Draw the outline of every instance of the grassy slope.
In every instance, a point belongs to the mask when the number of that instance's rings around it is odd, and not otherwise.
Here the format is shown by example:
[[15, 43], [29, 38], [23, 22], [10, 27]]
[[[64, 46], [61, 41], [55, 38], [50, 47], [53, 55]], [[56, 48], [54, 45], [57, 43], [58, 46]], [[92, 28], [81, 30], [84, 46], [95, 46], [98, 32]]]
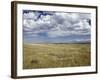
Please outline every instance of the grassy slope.
[[47, 68], [62, 67], [66, 67], [81, 66], [89, 66], [90, 64], [90, 44], [35, 44], [31, 45], [27, 44], [22, 45], [24, 46], [24, 55], [23, 68], [25, 69], [40, 68]]

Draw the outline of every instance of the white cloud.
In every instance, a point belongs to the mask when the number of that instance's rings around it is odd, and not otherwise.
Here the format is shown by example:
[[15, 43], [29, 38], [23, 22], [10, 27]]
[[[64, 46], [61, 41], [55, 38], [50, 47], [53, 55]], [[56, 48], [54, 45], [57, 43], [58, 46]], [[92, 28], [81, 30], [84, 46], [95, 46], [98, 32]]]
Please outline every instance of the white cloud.
[[30, 12], [28, 13], [24, 13], [23, 16], [24, 19], [34, 19], [35, 20], [39, 14], [40, 13], [34, 12]]
[[45, 15], [47, 16], [41, 15], [41, 19], [46, 22], [49, 21], [50, 21], [50, 20], [52, 16], [50, 15]]
[[27, 27], [31, 29], [36, 27], [37, 25], [37, 24], [34, 20], [30, 19], [25, 19], [23, 20], [23, 24], [26, 28]]
[[82, 13], [83, 14], [79, 13], [69, 13], [55, 12], [51, 14], [53, 15], [42, 15], [41, 13], [41, 16], [38, 20], [34, 20], [40, 15], [40, 13], [36, 12], [31, 12], [27, 13], [24, 13], [23, 17], [24, 15], [24, 18], [23, 25], [26, 30], [33, 33], [32, 35], [35, 35], [39, 33], [44, 32], [49, 36], [47, 37], [57, 37], [61, 36], [76, 35], [89, 35], [90, 33], [90, 26], [88, 22], [87, 23], [86, 19], [90, 19], [90, 14]]

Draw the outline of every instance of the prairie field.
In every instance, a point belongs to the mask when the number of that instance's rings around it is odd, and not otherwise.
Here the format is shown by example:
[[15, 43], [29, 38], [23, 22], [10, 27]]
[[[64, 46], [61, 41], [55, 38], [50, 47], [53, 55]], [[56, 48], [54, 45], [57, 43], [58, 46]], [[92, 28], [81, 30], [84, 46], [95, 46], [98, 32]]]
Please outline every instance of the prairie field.
[[90, 44], [88, 43], [68, 43], [62, 44], [58, 43], [60, 44], [56, 43], [58, 44], [23, 44], [23, 69], [27, 69], [42, 68], [51, 68], [66, 67], [70, 67], [85, 66], [90, 66], [91, 64], [91, 59]]

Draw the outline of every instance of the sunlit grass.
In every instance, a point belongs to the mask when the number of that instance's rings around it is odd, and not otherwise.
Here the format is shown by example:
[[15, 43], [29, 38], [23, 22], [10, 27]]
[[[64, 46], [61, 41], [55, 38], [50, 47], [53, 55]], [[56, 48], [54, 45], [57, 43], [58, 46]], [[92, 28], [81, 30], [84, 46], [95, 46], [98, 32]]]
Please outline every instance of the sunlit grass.
[[23, 45], [24, 49], [24, 53], [23, 51], [24, 56], [23, 61], [23, 68], [25, 69], [40, 68], [51, 68], [64, 67], [68, 67], [83, 66], [89, 66], [91, 65], [90, 54], [90, 44], [25, 44]]

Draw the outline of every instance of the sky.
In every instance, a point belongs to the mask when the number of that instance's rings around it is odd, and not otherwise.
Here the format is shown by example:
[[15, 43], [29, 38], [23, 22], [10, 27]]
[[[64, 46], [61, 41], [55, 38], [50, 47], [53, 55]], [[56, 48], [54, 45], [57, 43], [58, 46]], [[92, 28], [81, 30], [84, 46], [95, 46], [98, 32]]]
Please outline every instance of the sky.
[[41, 11], [27, 10], [23, 10], [23, 38], [25, 43], [67, 43], [84, 42], [90, 42], [91, 36], [91, 14], [89, 13], [85, 13], [69, 12], [51, 11]]

